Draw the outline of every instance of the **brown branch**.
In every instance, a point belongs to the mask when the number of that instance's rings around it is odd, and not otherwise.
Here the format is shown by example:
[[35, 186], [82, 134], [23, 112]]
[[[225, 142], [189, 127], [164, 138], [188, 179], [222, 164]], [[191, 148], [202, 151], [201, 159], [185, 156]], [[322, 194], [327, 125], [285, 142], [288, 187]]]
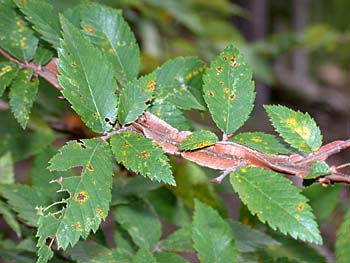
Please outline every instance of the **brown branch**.
[[[239, 144], [227, 141], [222, 141], [208, 147], [192, 151], [179, 151], [178, 147], [180, 142], [186, 138], [191, 132], [178, 130], [149, 112], [145, 112], [140, 118], [130, 125], [119, 129], [115, 129], [99, 138], [103, 140], [108, 140], [111, 136], [128, 130], [132, 130], [140, 133], [156, 142], [166, 153], [173, 155], [179, 155], [186, 159], [203, 166], [222, 171], [231, 171], [238, 167], [245, 166], [256, 166], [287, 174], [295, 175], [303, 179], [308, 175], [315, 160], [325, 160], [331, 155], [350, 147], [350, 140], [344, 141], [336, 141], [324, 146], [311, 157], [305, 157], [297, 154], [289, 155], [284, 155], [264, 154]], [[51, 83], [56, 89], [61, 90], [57, 80], [56, 58], [53, 58], [50, 63], [43, 67], [38, 66], [32, 62], [21, 62], [14, 58], [6, 52], [0, 49], [0, 53], [10, 60], [25, 68], [31, 69]], [[344, 174], [337, 171], [337, 168], [332, 167], [332, 174], [316, 179], [324, 185], [335, 182], [350, 183], [350, 175]]]

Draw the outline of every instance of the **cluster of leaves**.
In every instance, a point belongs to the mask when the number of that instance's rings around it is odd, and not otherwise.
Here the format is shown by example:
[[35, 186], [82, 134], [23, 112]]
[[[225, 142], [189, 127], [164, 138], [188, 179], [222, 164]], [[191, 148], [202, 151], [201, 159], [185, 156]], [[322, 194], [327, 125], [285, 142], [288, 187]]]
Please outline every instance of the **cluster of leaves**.
[[[31, 259], [34, 251], [39, 257], [38, 262], [46, 262], [54, 256], [53, 248], [61, 248], [74, 260], [80, 262], [188, 262], [177, 253], [196, 252], [201, 262], [225, 262], [267, 259], [278, 262], [283, 256], [300, 263], [307, 257], [287, 250], [300, 242], [273, 233], [273, 237], [235, 222], [225, 219], [224, 210], [211, 186], [207, 185], [208, 177], [196, 165], [184, 163], [172, 170], [168, 157], [156, 143], [136, 132], [122, 130], [135, 121], [147, 110], [180, 130], [192, 129], [184, 111], [191, 110], [209, 111], [215, 123], [225, 136], [231, 137], [248, 120], [254, 105], [255, 93], [251, 69], [238, 49], [230, 45], [214, 59], [208, 68], [198, 57], [181, 57], [170, 60], [149, 74], [139, 77], [140, 53], [135, 37], [120, 11], [97, 4], [83, 4], [59, 14], [52, 6], [40, 0], [1, 0], [0, 12], [4, 15], [0, 31], [1, 47], [21, 62], [33, 61], [44, 66], [57, 53], [58, 59], [59, 82], [64, 97], [86, 125], [96, 134], [112, 135], [107, 142], [100, 137], [67, 142], [51, 159], [54, 150], [49, 146], [56, 136], [48, 128], [44, 131], [22, 132], [7, 113], [11, 130], [1, 127], [0, 162], [1, 181], [0, 194], [8, 203], [1, 201], [0, 211], [9, 225], [19, 236], [32, 230], [18, 224], [14, 212], [29, 226], [37, 228], [38, 250], [33, 245], [32, 232], [19, 244], [3, 242], [0, 253], [13, 260]], [[244, 167], [230, 174], [230, 183], [250, 212], [273, 229], [300, 240], [321, 245], [322, 238], [307, 198], [282, 174], [254, 167]], [[266, 110], [274, 128], [284, 140], [283, 144], [275, 136], [262, 133], [241, 133], [229, 139], [264, 153], [285, 154], [295, 151], [312, 154], [322, 146], [322, 137], [318, 127], [309, 115], [280, 106], [265, 106]], [[27, 126], [32, 106], [38, 92], [39, 80], [32, 71], [9, 62], [2, 62], [0, 74], [0, 94], [9, 86], [8, 99], [14, 116], [23, 129]], [[34, 160], [31, 186], [14, 183], [13, 159], [18, 160], [39, 153]], [[195, 131], [180, 144], [179, 150], [189, 151], [215, 144], [219, 138], [209, 131]], [[118, 246], [109, 250], [101, 237], [100, 225], [111, 209], [116, 222], [113, 237]], [[339, 231], [337, 251], [340, 262], [349, 259], [349, 215]], [[159, 215], [180, 228], [161, 241], [162, 227]], [[330, 173], [329, 167], [323, 162], [315, 163], [310, 172], [309, 179]], [[122, 166], [142, 176], [112, 179], [114, 174], [119, 174]], [[311, 258], [319, 258], [321, 262], [326, 260], [305, 243]], [[90, 241], [78, 241], [87, 237], [94, 231]], [[282, 247], [286, 250], [276, 253], [276, 247]], [[192, 218], [188, 208], [194, 208]], [[121, 165], [116, 168], [113, 158]], [[81, 167], [78, 177], [76, 167]], [[60, 261], [58, 252], [55, 260]]]

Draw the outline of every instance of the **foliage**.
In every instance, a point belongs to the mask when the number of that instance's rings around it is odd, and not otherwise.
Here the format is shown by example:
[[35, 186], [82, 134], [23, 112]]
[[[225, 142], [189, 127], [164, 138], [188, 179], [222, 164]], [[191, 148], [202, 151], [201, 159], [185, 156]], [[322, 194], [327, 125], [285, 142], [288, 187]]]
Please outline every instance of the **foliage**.
[[[272, 125], [281, 138], [261, 132], [235, 132], [247, 123], [255, 104], [255, 85], [248, 52], [243, 52], [239, 45], [229, 44], [214, 58], [208, 64], [196, 56], [177, 57], [167, 61], [158, 67], [147, 65], [151, 59], [142, 60], [153, 52], [148, 46], [140, 48], [136, 39], [144, 40], [147, 36], [135, 36], [138, 27], [152, 24], [157, 12], [168, 24], [174, 19], [187, 30], [214, 43], [223, 37], [205, 28], [203, 18], [194, 11], [201, 1], [121, 1], [129, 12], [131, 7], [140, 12], [148, 14], [152, 19], [129, 25], [130, 13], [100, 4], [87, 2], [62, 11], [44, 0], [1, 0], [0, 46], [2, 53], [9, 61], [0, 62], [0, 94], [11, 110], [0, 110], [0, 135], [0, 214], [21, 241], [18, 245], [4, 235], [0, 235], [0, 258], [31, 263], [36, 256], [38, 262], [188, 262], [189, 257], [196, 257], [202, 262], [303, 262], [302, 252], [306, 249], [305, 259], [314, 257], [321, 262], [326, 261], [309, 243], [321, 246], [323, 241], [316, 218], [324, 220], [336, 208], [339, 188], [329, 191], [333, 201], [329, 208], [323, 208], [325, 202], [316, 202], [320, 192], [312, 186], [303, 191], [284, 176], [291, 174], [311, 183], [321, 182], [325, 184], [334, 170], [326, 162], [328, 151], [322, 152], [322, 137], [320, 129], [310, 115], [278, 105], [266, 105], [265, 109]], [[237, 193], [242, 205], [250, 214], [240, 220], [231, 220], [219, 194], [220, 188]], [[337, 235], [336, 254], [338, 262], [347, 262], [349, 258], [349, 213], [347, 213]], [[235, 14], [245, 15], [244, 11], [224, 0], [202, 3], [203, 13], [216, 17], [209, 11], [213, 8], [226, 17]], [[228, 173], [230, 185], [225, 180], [219, 188], [209, 184], [209, 177], [214, 173], [199, 166], [218, 168], [212, 158], [235, 164], [220, 173], [220, 182]], [[188, 116], [196, 111], [211, 116], [223, 140], [219, 141], [217, 133], [199, 128]], [[32, 164], [29, 180], [18, 180], [15, 166], [21, 159]], [[208, 29], [216, 23], [233, 33], [233, 27], [217, 18], [207, 22]], [[63, 99], [59, 106], [50, 102], [58, 96], [46, 89], [59, 89]], [[102, 222], [112, 222], [104, 232]], [[334, 142], [334, 146], [340, 151], [342, 142]], [[204, 60], [214, 55], [202, 54]], [[151, 25], [148, 30], [153, 31], [157, 28]]]

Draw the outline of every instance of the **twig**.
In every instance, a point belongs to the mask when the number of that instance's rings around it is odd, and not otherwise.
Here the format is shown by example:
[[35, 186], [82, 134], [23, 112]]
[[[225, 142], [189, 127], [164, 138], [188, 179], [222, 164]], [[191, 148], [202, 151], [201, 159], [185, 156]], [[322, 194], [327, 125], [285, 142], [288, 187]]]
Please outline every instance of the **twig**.
[[119, 134], [128, 130], [132, 130], [132, 127], [131, 126], [127, 126], [119, 129], [115, 129], [108, 133], [107, 133], [104, 135], [100, 137], [98, 137], [104, 141], [106, 141], [111, 137], [116, 134]]

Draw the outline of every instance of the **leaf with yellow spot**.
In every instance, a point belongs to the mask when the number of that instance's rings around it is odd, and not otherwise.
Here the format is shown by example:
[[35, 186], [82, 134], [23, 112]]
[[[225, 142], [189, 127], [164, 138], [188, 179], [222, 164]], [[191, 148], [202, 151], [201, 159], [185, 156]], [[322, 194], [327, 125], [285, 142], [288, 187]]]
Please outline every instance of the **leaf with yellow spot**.
[[202, 148], [213, 145], [218, 141], [218, 137], [213, 133], [207, 130], [202, 130], [200, 131], [196, 131], [189, 135], [182, 141], [181, 142], [179, 146], [179, 150], [184, 151], [194, 150]]
[[29, 116], [30, 112], [38, 91], [39, 86], [39, 82], [38, 78], [33, 76], [33, 72], [29, 70], [25, 69], [19, 72], [18, 75], [11, 86], [9, 94], [11, 111], [13, 112], [16, 119], [24, 130], [29, 120]]
[[291, 181], [283, 177], [279, 174], [275, 172], [256, 167], [246, 167], [238, 170], [230, 175], [230, 181], [233, 188], [238, 194], [243, 203], [246, 204], [249, 210], [252, 214], [256, 214], [260, 221], [268, 224], [273, 230], [277, 229], [284, 234], [288, 234], [294, 238], [317, 244], [322, 244], [322, 239], [314, 216], [310, 207], [307, 202], [307, 198], [300, 193], [300, 189], [292, 185]]
[[155, 180], [173, 185], [176, 185], [167, 157], [161, 148], [153, 141], [137, 133], [130, 131], [128, 131], [121, 134], [112, 135], [110, 142], [113, 152], [118, 162], [122, 163], [127, 168], [151, 179], [156, 179]]
[[284, 106], [278, 105], [265, 105], [264, 107], [274, 128], [285, 141], [298, 150], [309, 153], [313, 152], [318, 150], [322, 144], [322, 137], [320, 129], [312, 118], [308, 113], [303, 113], [299, 111], [295, 111]]
[[86, 238], [91, 231], [96, 232], [102, 221], [107, 216], [111, 199], [111, 191], [113, 171], [113, 165], [111, 152], [107, 143], [99, 139], [87, 139], [79, 141], [70, 141], [66, 145], [59, 149], [57, 154], [49, 161], [50, 165], [48, 168], [52, 171], [64, 171], [76, 167], [83, 167], [80, 176], [65, 177], [56, 181], [61, 185], [61, 191], [68, 191], [69, 197], [65, 199], [66, 205], [60, 212], [58, 216], [51, 213], [46, 214], [42, 208], [40, 211], [41, 215], [37, 235], [39, 237], [38, 246], [40, 247], [39, 252], [47, 253], [48, 248], [45, 241], [49, 237], [55, 239], [58, 245], [64, 249], [70, 244], [73, 246], [77, 243], [80, 237]]
[[17, 70], [18, 68], [15, 63], [11, 62], [0, 62], [0, 97], [2, 96], [6, 88], [7, 87], [11, 84], [17, 73]]
[[153, 73], [134, 80], [129, 82], [128, 82], [125, 87], [121, 92], [119, 99], [118, 112], [118, 116], [119, 122], [123, 125], [131, 123], [137, 119], [149, 106], [146, 102], [150, 102], [154, 92], [156, 85], [155, 78], [155, 74]]
[[237, 135], [232, 138], [229, 139], [229, 140], [248, 147], [260, 152], [264, 153], [273, 154], [289, 154], [291, 151], [277, 139], [274, 135], [268, 134], [261, 132], [245, 132]]
[[246, 122], [249, 117], [254, 105], [255, 95], [255, 86], [252, 80], [252, 71], [248, 66], [244, 57], [237, 48], [230, 45], [212, 61], [203, 78], [204, 84], [203, 88], [204, 98], [214, 121], [219, 128], [226, 134], [232, 134]]

